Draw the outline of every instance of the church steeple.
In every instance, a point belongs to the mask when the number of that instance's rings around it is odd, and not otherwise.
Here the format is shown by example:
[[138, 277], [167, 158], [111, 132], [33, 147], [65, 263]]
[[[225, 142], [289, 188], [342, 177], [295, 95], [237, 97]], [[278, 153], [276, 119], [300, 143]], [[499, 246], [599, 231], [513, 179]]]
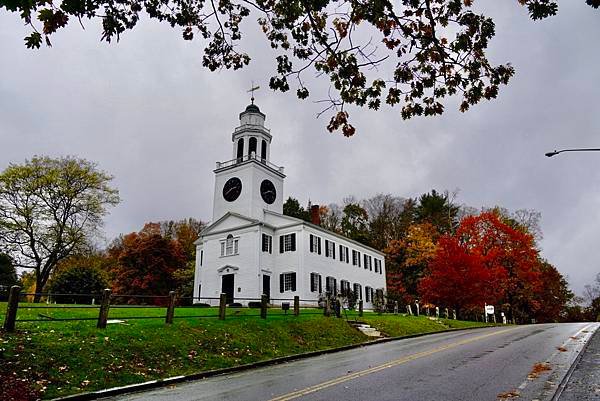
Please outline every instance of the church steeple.
[[257, 105], [252, 103], [239, 114], [240, 124], [234, 131], [232, 135], [233, 149], [233, 158], [224, 162], [216, 162], [215, 177], [215, 187], [213, 213], [213, 222], [229, 212], [233, 212], [256, 219], [263, 220], [265, 209], [283, 214], [283, 182], [285, 177], [284, 168], [270, 162], [270, 146], [272, 137], [269, 130], [264, 124], [266, 116], [262, 113]]
[[272, 139], [269, 129], [265, 128], [265, 124], [266, 115], [260, 111], [259, 107], [252, 102], [244, 111], [239, 114], [240, 125], [235, 130], [232, 136], [233, 146], [233, 159], [244, 160], [250, 158], [254, 158], [265, 162], [269, 162], [271, 138]]

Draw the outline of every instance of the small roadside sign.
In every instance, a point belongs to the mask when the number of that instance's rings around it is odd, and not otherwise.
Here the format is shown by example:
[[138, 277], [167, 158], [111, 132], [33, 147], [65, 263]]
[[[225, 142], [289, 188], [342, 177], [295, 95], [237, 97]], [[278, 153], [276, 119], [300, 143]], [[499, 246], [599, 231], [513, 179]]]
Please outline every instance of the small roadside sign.
[[485, 309], [486, 314], [494, 314], [494, 312], [495, 310], [493, 305], [487, 305], [486, 304]]

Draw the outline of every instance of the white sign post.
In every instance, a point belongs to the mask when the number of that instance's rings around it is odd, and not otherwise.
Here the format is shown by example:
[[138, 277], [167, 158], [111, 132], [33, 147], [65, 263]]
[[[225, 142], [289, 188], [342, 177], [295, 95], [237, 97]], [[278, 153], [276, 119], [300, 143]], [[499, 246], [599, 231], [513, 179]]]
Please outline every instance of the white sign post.
[[494, 306], [485, 304], [485, 322], [488, 323], [488, 315], [490, 314], [494, 315], [494, 321], [495, 319], [495, 313]]

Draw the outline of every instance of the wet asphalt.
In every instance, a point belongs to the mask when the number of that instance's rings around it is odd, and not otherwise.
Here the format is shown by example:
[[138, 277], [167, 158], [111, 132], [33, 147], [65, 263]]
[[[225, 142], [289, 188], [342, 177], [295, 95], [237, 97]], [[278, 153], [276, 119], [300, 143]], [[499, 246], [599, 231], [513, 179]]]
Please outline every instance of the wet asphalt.
[[443, 333], [373, 345], [272, 366], [175, 385], [150, 391], [108, 398], [121, 401], [146, 400], [150, 401], [199, 400], [271, 400], [275, 401], [296, 400], [424, 401], [439, 400], [477, 401], [507, 399], [530, 400], [550, 400], [583, 347], [600, 325], [596, 323], [567, 323], [499, 327]]

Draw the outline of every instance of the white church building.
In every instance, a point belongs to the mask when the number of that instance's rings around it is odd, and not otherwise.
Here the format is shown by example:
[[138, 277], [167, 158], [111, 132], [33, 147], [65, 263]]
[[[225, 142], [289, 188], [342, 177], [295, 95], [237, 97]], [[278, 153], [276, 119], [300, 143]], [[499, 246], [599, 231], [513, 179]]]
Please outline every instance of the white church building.
[[[196, 266], [194, 282], [194, 297], [207, 298], [218, 298], [221, 293], [226, 293], [228, 303], [235, 302], [246, 304], [250, 298], [256, 299], [265, 294], [277, 304], [277, 299], [290, 299], [297, 295], [303, 301], [315, 301], [326, 293], [336, 295], [343, 294], [350, 289], [362, 300], [366, 309], [372, 308], [372, 302], [375, 292], [386, 288], [384, 253], [311, 223], [283, 214], [283, 197], [284, 168], [271, 164], [270, 151], [272, 135], [265, 125], [265, 116], [256, 105], [250, 104], [239, 116], [240, 124], [232, 134], [233, 149], [231, 160], [216, 163], [213, 212], [212, 223], [202, 231], [196, 243]], [[318, 210], [312, 209], [312, 215], [318, 219]], [[208, 302], [199, 298], [198, 302]]]

